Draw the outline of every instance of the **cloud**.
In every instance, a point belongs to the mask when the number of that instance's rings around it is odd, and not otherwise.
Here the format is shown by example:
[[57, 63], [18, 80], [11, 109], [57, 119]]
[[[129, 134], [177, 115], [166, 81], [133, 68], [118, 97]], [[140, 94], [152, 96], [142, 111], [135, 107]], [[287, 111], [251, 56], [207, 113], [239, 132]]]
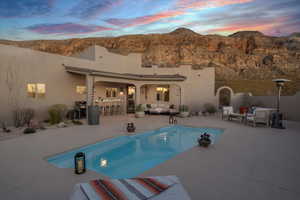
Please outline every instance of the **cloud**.
[[1, 0], [0, 3], [0, 18], [9, 18], [26, 17], [30, 17], [41, 16], [49, 13], [51, 10], [54, 4], [54, 0], [45, 0], [47, 1], [39, 0]]
[[[267, 1], [261, 2], [255, 1], [250, 4], [246, 4], [234, 5], [225, 10], [218, 10], [211, 12], [206, 12], [203, 14], [199, 14], [197, 18], [184, 24], [185, 26], [198, 29], [201, 33], [208, 34], [206, 33], [212, 34], [214, 33], [227, 35], [238, 31], [251, 30], [257, 30], [262, 32], [268, 35], [284, 35], [293, 31], [300, 31], [299, 23], [300, 15], [298, 11], [300, 8], [300, 4], [294, 0], [290, 1], [282, 1], [284, 0], [271, 1], [265, 0]], [[289, 6], [285, 5], [288, 4]]]
[[100, 15], [100, 14], [108, 11], [114, 7], [122, 3], [122, 0], [81, 0], [78, 4], [71, 9], [68, 15], [70, 16], [77, 17], [83, 19], [88, 19], [93, 18]]
[[175, 9], [171, 11], [169, 10], [160, 12], [156, 14], [143, 16], [134, 18], [126, 18], [128, 19], [120, 18], [112, 18], [104, 20], [105, 22], [121, 27], [128, 27], [140, 25], [148, 24], [164, 19], [175, 17], [181, 15], [183, 15], [187, 13], [187, 9], [193, 8], [194, 9], [206, 8], [211, 7], [221, 7], [226, 5], [239, 4], [251, 2], [254, 0], [206, 0], [202, 1], [194, 0], [180, 0], [175, 4]]
[[105, 31], [114, 29], [106, 27], [94, 25], [86, 25], [71, 23], [63, 23], [61, 24], [39, 24], [27, 27], [26, 29], [33, 32], [41, 34], [57, 34], [66, 35], [81, 34], [85, 34], [89, 33]]
[[263, 34], [272, 35], [276, 35], [280, 36], [283, 33], [288, 34], [286, 33], [291, 33], [298, 28], [299, 31], [300, 25], [300, 20], [298, 21], [291, 22], [291, 17], [287, 17], [283, 16], [285, 17], [279, 17], [275, 19], [267, 19], [260, 21], [261, 20], [244, 22], [243, 21], [237, 22], [228, 23], [228, 24], [221, 26], [217, 28], [207, 30], [206, 33], [228, 34], [240, 31], [259, 31], [265, 33]]
[[253, 1], [255, 0], [205, 0], [201, 1], [197, 0], [179, 0], [176, 5], [178, 7], [176, 8], [185, 9], [200, 9], [216, 7], [222, 7], [227, 5], [231, 5], [248, 3]]
[[184, 14], [184, 12], [182, 11], [164, 11], [166, 12], [162, 12], [152, 15], [150, 15], [133, 18], [124, 19], [116, 18], [112, 18], [104, 20], [106, 22], [117, 26], [124, 27], [128, 27], [140, 25], [149, 24], [160, 20], [163, 19], [169, 18]]

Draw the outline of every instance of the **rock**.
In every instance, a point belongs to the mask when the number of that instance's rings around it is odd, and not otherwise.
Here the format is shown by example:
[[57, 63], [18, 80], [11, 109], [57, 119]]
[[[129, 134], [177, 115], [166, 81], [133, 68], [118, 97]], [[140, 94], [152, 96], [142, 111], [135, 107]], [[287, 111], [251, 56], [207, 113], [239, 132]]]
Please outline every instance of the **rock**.
[[67, 124], [63, 122], [59, 122], [61, 123], [57, 124], [58, 129], [59, 128], [63, 128], [67, 127]]

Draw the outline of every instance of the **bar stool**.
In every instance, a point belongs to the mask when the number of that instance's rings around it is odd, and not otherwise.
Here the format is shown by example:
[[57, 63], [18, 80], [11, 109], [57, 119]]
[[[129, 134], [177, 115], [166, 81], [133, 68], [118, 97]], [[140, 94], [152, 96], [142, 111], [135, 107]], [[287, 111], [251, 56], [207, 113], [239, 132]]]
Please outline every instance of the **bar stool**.
[[109, 115], [110, 107], [109, 105], [105, 105], [104, 112], [105, 117], [106, 116]]
[[114, 115], [115, 105], [112, 104], [110, 107], [110, 115]]
[[116, 108], [116, 114], [119, 115], [121, 114], [121, 105], [119, 103]]
[[104, 108], [102, 104], [100, 107], [99, 105], [99, 109], [100, 115], [103, 115], [104, 113]]

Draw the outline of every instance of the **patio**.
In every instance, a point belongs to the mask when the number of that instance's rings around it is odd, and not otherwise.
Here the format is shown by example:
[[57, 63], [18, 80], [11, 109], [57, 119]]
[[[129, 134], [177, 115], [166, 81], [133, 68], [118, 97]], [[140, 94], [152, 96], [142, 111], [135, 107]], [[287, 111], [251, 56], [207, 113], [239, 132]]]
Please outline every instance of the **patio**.
[[[299, 186], [300, 182], [300, 159], [299, 155], [300, 149], [300, 123], [288, 121], [286, 130], [259, 127], [255, 128], [234, 122], [222, 121], [221, 117], [209, 116], [205, 117], [178, 118], [178, 123], [184, 125], [203, 127], [225, 128], [224, 133], [217, 143], [207, 149], [195, 147], [142, 174], [141, 176], [170, 175], [177, 175], [192, 199], [270, 199], [274, 200], [279, 199], [295, 200], [300, 198]], [[132, 116], [108, 116], [102, 118], [99, 126], [74, 126], [67, 128], [45, 130], [36, 134], [19, 136], [14, 138], [0, 141], [0, 157], [1, 161], [0, 182], [0, 188], [1, 198], [9, 200], [26, 199], [67, 199], [74, 185], [79, 182], [84, 182], [104, 176], [90, 171], [82, 175], [75, 175], [72, 169], [59, 169], [46, 162], [45, 158], [55, 154], [108, 138], [125, 134], [125, 124]], [[168, 116], [147, 116], [144, 118], [134, 119], [137, 128], [136, 133], [151, 130], [168, 125]]]

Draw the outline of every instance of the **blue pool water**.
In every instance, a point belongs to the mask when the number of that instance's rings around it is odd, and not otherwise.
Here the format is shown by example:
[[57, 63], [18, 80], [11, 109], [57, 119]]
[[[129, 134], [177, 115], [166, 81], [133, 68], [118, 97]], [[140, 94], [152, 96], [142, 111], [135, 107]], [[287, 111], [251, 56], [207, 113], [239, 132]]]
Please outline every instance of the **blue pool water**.
[[147, 170], [173, 157], [178, 154], [191, 148], [197, 144], [197, 139], [202, 133], [206, 132], [210, 134], [213, 144], [223, 131], [219, 129], [207, 128], [198, 128], [177, 125], [173, 126], [170, 126], [132, 136], [122, 136], [110, 139], [70, 151], [48, 158], [47, 161], [56, 166], [62, 168], [74, 168], [74, 155], [78, 152], [84, 152], [86, 155], [86, 168], [101, 173], [111, 178], [128, 178], [135, 177]]

